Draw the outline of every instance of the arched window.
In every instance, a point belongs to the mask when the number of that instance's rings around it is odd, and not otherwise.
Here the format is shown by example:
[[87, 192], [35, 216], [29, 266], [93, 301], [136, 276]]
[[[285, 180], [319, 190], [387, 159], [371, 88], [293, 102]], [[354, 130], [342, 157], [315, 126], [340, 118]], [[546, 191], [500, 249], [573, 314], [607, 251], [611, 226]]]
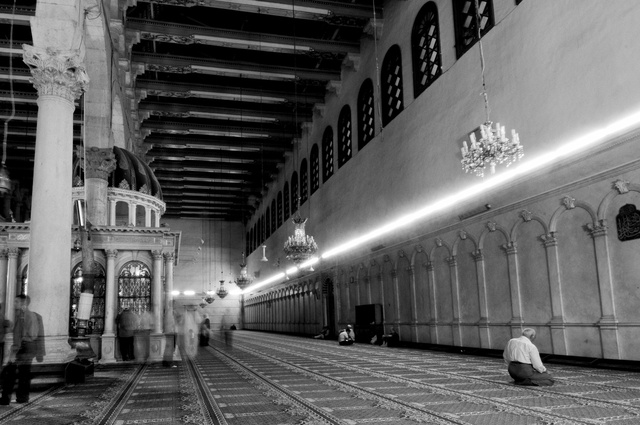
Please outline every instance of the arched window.
[[361, 150], [369, 141], [373, 139], [375, 130], [374, 113], [374, 91], [373, 84], [371, 79], [366, 79], [361, 86], [358, 97], [358, 149]]
[[127, 307], [138, 315], [151, 310], [151, 286], [152, 278], [149, 268], [143, 263], [139, 261], [132, 261], [125, 264], [121, 270], [118, 279], [118, 314]]
[[349, 106], [345, 105], [342, 109], [339, 116], [338, 125], [339, 136], [338, 142], [339, 146], [338, 157], [338, 167], [342, 167], [352, 156], [352, 127], [351, 110]]
[[[454, 12], [454, 19], [456, 39], [456, 51], [458, 59], [467, 51], [478, 41], [476, 19], [476, 15], [475, 0], [453, 0]], [[481, 35], [484, 36], [494, 25], [494, 18], [492, 0], [478, 0], [478, 11]]]
[[[102, 334], [104, 329], [105, 302], [106, 275], [102, 266], [98, 263], [94, 261], [94, 288], [92, 306], [89, 321], [87, 325], [87, 334]], [[70, 297], [70, 309], [69, 332], [69, 336], [77, 336], [77, 316], [82, 284], [82, 261], [72, 269]]]
[[298, 175], [296, 171], [293, 171], [291, 179], [291, 215], [297, 211], [299, 204], [299, 188]]
[[289, 183], [285, 181], [284, 185], [283, 194], [284, 207], [283, 214], [283, 221], [288, 219], [290, 215], [290, 204], [291, 204], [290, 200]]
[[274, 198], [271, 203], [271, 226], [270, 224], [271, 230], [271, 234], [272, 234], [276, 231], [278, 219], [277, 220], [278, 211], [276, 205], [276, 201]]
[[332, 175], [334, 170], [334, 166], [333, 162], [334, 160], [333, 131], [329, 125], [325, 130], [322, 140], [323, 162], [323, 182], [326, 182]]
[[414, 97], [418, 97], [427, 87], [441, 75], [441, 55], [438, 16], [437, 6], [431, 1], [424, 5], [418, 14], [414, 23], [412, 34], [413, 76], [414, 82]]
[[310, 181], [311, 185], [310, 192], [312, 194], [316, 192], [319, 188], [320, 182], [320, 172], [319, 167], [320, 169], [319, 158], [319, 149], [317, 144], [314, 144], [311, 150], [310, 158], [311, 170], [311, 176]]
[[302, 160], [300, 171], [300, 204], [303, 204], [308, 198], [308, 169], [307, 160], [306, 158]]
[[269, 206], [266, 209], [264, 221], [265, 229], [265, 240], [269, 237], [271, 236], [271, 210]]
[[398, 45], [394, 45], [388, 51], [383, 61], [381, 81], [382, 87], [382, 115], [383, 124], [386, 125], [392, 121], [403, 109], [403, 93], [402, 70], [401, 52]]

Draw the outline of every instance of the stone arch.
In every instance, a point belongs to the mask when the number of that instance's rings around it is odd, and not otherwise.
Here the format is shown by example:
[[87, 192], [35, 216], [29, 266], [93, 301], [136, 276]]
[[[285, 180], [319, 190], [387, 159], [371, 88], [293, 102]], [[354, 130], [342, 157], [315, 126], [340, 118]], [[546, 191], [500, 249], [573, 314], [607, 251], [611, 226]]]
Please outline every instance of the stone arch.
[[510, 242], [517, 242], [517, 233], [519, 229], [523, 224], [531, 221], [535, 221], [539, 223], [543, 228], [543, 234], [548, 234], [549, 230], [547, 225], [545, 221], [541, 217], [526, 210], [522, 210], [519, 214], [521, 220], [519, 220], [514, 224], [510, 233]]
[[433, 316], [435, 319], [435, 332], [437, 339], [434, 343], [449, 345], [454, 345], [453, 331], [452, 326], [454, 314], [451, 280], [451, 272], [449, 262], [452, 257], [452, 251], [450, 246], [440, 238], [435, 238], [435, 243], [429, 254], [431, 271], [431, 275], [434, 280], [433, 284], [434, 308]]
[[397, 302], [397, 315], [399, 323], [398, 330], [402, 339], [406, 339], [410, 332], [410, 326], [413, 322], [413, 318], [415, 309], [414, 304], [413, 277], [411, 261], [411, 257], [406, 254], [404, 250], [400, 249], [397, 253], [394, 266], [396, 275], [394, 291]]
[[557, 224], [560, 218], [563, 214], [576, 208], [580, 208], [585, 210], [591, 217], [591, 222], [596, 224], [597, 220], [597, 214], [591, 206], [585, 202], [576, 200], [569, 196], [565, 196], [562, 200], [563, 205], [557, 208], [554, 212], [550, 220], [549, 225], [549, 233], [556, 233]]

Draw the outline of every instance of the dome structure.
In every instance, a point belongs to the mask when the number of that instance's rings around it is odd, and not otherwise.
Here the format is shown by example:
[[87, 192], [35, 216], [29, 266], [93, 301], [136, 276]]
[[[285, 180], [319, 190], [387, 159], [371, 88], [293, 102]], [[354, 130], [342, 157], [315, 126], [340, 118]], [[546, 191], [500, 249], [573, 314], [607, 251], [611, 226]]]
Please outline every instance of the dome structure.
[[114, 146], [113, 149], [117, 163], [117, 167], [110, 175], [108, 181], [110, 187], [135, 191], [150, 195], [162, 200], [162, 191], [159, 183], [153, 172], [149, 166], [130, 151]]

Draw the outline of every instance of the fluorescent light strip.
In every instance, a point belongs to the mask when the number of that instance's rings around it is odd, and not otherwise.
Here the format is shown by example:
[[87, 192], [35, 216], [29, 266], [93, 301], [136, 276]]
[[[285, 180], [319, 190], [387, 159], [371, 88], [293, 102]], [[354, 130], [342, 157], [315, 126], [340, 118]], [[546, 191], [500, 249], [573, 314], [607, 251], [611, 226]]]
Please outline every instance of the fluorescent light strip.
[[195, 117], [215, 119], [222, 119], [235, 121], [248, 122], [261, 122], [272, 123], [277, 121], [277, 119], [269, 117], [252, 116], [248, 116], [232, 114], [214, 113], [194, 111], [188, 112]]
[[203, 130], [189, 130], [189, 134], [194, 134], [215, 136], [224, 137], [250, 138], [267, 138], [271, 137], [268, 134], [260, 133], [231, 132], [225, 131]]
[[[572, 154], [591, 147], [603, 141], [619, 135], [624, 132], [632, 130], [640, 125], [640, 112], [636, 112], [607, 126], [584, 135], [530, 160], [523, 162], [518, 166], [486, 180], [468, 187], [452, 195], [445, 197], [414, 212], [406, 215], [372, 231], [329, 250], [322, 254], [320, 258], [328, 259], [399, 228], [404, 227], [437, 212], [458, 204], [490, 189], [498, 186], [557, 161], [568, 157]], [[265, 281], [256, 284], [244, 290], [243, 293], [248, 293], [258, 288], [274, 282], [278, 278], [272, 277]], [[305, 266], [314, 259], [310, 259], [299, 267]]]
[[276, 51], [299, 52], [297, 51], [307, 52], [312, 50], [312, 48], [308, 46], [295, 45], [282, 43], [274, 43], [248, 40], [244, 40], [222, 37], [216, 37], [199, 35], [195, 35], [193, 39], [202, 41], [202, 44], [206, 44], [220, 46], [237, 46], [246, 47], [250, 49], [262, 51]]
[[249, 102], [264, 103], [270, 103], [275, 104], [286, 103], [287, 100], [284, 98], [264, 96], [258, 96], [241, 94], [225, 93], [216, 92], [194, 91], [190, 91], [191, 94], [198, 97], [216, 99], [222, 100], [239, 101]]
[[203, 73], [239, 77], [245, 77], [249, 76], [266, 80], [295, 80], [296, 78], [295, 74], [282, 73], [274, 73], [270, 72], [236, 69], [224, 68], [205, 66], [193, 65], [192, 68], [194, 72], [200, 71]]
[[[268, 9], [274, 9], [294, 12], [294, 7], [287, 4], [266, 2], [265, 1], [245, 0], [227, 0], [223, 3], [238, 5], [231, 8], [236, 9], [236, 8], [245, 9], [252, 6], [256, 10], [264, 10], [268, 15]], [[331, 10], [300, 6], [295, 6], [295, 10], [296, 14], [301, 13], [306, 13], [314, 15], [319, 15], [330, 16]]]

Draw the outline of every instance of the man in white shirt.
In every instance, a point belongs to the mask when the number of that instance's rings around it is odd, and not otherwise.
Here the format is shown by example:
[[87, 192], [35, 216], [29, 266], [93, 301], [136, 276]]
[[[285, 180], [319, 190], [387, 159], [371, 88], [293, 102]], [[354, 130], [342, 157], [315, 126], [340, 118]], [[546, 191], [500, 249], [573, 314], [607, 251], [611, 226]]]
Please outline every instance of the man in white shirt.
[[339, 345], [352, 345], [354, 342], [355, 338], [355, 334], [353, 330], [351, 325], [347, 325], [347, 328], [341, 330], [338, 336], [338, 339]]
[[538, 350], [532, 342], [536, 336], [536, 331], [530, 328], [525, 328], [522, 332], [522, 336], [518, 338], [514, 338], [509, 341], [503, 353], [504, 359], [508, 366], [508, 371], [510, 375], [514, 380], [516, 385], [547, 386], [553, 385], [554, 381], [542, 363]]

